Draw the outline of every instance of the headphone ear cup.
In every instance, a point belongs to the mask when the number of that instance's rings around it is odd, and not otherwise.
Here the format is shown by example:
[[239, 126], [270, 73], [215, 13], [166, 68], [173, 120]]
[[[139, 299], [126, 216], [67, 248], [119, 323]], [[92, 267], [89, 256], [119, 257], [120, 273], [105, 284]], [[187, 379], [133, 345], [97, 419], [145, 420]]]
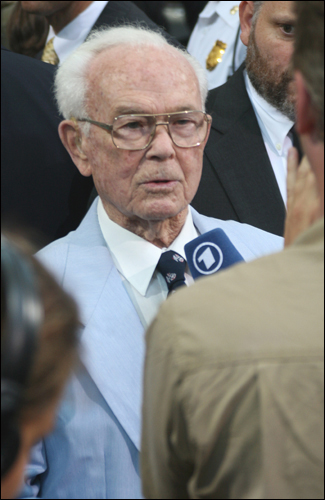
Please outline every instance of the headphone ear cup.
[[17, 458], [19, 452], [21, 441], [20, 434], [14, 415], [10, 413], [6, 415], [1, 415], [1, 477], [2, 479], [12, 466]]

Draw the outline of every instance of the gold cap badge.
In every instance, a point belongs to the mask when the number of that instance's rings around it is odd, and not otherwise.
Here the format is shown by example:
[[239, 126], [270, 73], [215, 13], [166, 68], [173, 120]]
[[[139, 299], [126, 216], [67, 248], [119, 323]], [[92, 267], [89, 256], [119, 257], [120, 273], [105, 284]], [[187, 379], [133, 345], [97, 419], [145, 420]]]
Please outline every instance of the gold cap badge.
[[230, 10], [230, 14], [234, 15], [239, 9], [239, 8], [237, 5], [235, 6]]
[[207, 70], [211, 71], [222, 61], [222, 57], [225, 52], [226, 46], [227, 48], [227, 44], [219, 40], [218, 39], [209, 54], [206, 60], [206, 66]]

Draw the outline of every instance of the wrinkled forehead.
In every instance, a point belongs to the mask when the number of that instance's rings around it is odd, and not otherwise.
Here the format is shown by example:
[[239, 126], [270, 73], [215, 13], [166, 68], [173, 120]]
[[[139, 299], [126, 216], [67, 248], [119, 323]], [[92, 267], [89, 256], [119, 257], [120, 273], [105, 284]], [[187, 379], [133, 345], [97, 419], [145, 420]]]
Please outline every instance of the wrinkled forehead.
[[140, 46], [123, 45], [107, 49], [96, 56], [90, 64], [87, 72], [88, 76], [89, 89], [88, 93], [89, 103], [95, 102], [97, 98], [106, 98], [112, 102], [120, 97], [139, 92], [144, 96], [154, 94], [186, 95], [190, 98], [200, 98], [200, 92], [197, 77], [193, 68], [183, 56], [172, 49], [149, 46]]

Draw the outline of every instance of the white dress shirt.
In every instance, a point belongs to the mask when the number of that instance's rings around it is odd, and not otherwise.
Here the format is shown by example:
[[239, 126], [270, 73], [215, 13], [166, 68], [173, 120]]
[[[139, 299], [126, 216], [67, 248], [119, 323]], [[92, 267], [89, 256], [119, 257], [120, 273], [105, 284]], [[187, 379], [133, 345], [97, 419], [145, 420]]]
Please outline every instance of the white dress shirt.
[[[191, 35], [187, 48], [188, 52], [198, 60], [204, 69], [206, 69], [206, 60], [216, 41], [219, 40], [227, 44], [227, 47], [220, 63], [211, 71], [206, 70], [209, 86], [209, 90], [225, 83], [228, 77], [233, 74], [233, 54], [237, 32], [240, 25], [239, 18], [239, 13], [235, 8], [240, 5], [240, 1], [209, 1], [199, 16], [198, 20]], [[235, 71], [242, 63], [246, 57], [246, 47], [238, 36], [235, 58]]]
[[[122, 278], [123, 283], [144, 327], [147, 328], [156, 315], [162, 302], [166, 299], [168, 292], [166, 281], [156, 268], [162, 252], [169, 250], [174, 250], [186, 260], [184, 246], [199, 235], [193, 223], [192, 216], [189, 209], [185, 223], [180, 233], [168, 248], [160, 248], [113, 222], [106, 213], [100, 198], [99, 198], [97, 209], [99, 224], [103, 235], [115, 265]], [[185, 281], [187, 285], [193, 284], [193, 279], [186, 264]]]
[[291, 120], [267, 102], [264, 98], [259, 95], [253, 86], [245, 69], [244, 73], [246, 88], [258, 121], [269, 158], [285, 205], [287, 201], [286, 183], [287, 173], [287, 157], [289, 148], [293, 146], [290, 130], [294, 124]]
[[53, 45], [54, 49], [58, 56], [59, 60], [59, 65], [76, 49], [84, 42], [93, 26], [107, 4], [109, 1], [93, 1], [89, 6], [67, 25], [58, 33], [56, 35], [51, 25], [49, 31], [46, 43], [52, 38], [54, 37]]

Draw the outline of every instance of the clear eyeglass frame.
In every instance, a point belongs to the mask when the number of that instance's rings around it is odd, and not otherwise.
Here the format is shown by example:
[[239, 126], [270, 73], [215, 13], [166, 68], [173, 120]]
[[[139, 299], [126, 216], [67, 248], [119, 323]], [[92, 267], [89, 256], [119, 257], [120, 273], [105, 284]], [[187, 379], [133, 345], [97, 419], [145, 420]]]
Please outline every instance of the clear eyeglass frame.
[[[156, 127], [159, 125], [166, 125], [168, 129], [168, 133], [172, 141], [177, 147], [184, 148], [191, 148], [200, 146], [205, 140], [207, 136], [209, 128], [209, 125], [212, 121], [211, 116], [204, 112], [199, 110], [191, 110], [187, 111], [183, 111], [167, 113], [158, 115], [154, 114], [138, 114], [120, 115], [114, 118], [113, 124], [111, 125], [96, 121], [87, 118], [79, 119], [72, 116], [70, 119], [76, 123], [77, 121], [90, 123], [103, 129], [110, 133], [113, 143], [116, 148], [124, 150], [137, 151], [143, 150], [149, 147], [153, 140], [156, 132]], [[114, 139], [114, 125], [120, 118], [136, 118], [139, 117], [151, 117], [155, 118], [155, 122], [152, 131], [149, 136], [148, 141], [145, 146], [134, 148], [125, 148], [117, 145]], [[174, 139], [170, 130], [170, 118], [176, 115], [189, 115], [192, 113], [201, 113], [206, 124], [206, 131], [203, 139], [190, 146], [186, 145], [179, 145]], [[157, 116], [162, 116], [167, 117], [168, 121], [164, 122], [157, 122]]]

